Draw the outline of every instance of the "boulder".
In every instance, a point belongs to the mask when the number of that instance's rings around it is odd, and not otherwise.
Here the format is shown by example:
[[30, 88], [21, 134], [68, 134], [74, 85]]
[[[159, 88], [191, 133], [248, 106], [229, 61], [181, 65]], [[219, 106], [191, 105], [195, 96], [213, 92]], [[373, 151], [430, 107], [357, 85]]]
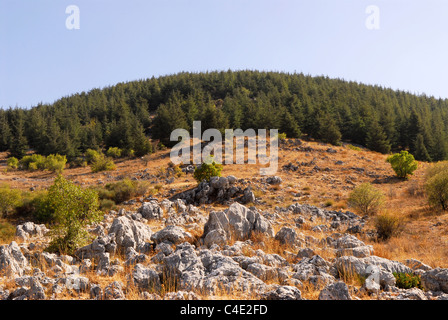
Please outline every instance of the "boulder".
[[143, 218], [150, 220], [159, 220], [163, 218], [163, 211], [161, 207], [159, 205], [157, 201], [152, 201], [148, 202], [144, 202], [140, 208], [139, 208], [137, 212], [141, 214]]
[[294, 228], [288, 227], [282, 227], [277, 233], [275, 236], [276, 241], [277, 239], [282, 244], [284, 244], [291, 247], [295, 247], [299, 245], [303, 242], [303, 236], [301, 233], [300, 235], [296, 232]]
[[133, 220], [126, 216], [120, 216], [114, 220], [111, 226], [108, 231], [109, 235], [114, 234], [114, 238], [118, 248], [124, 251], [129, 247], [137, 248], [145, 245], [145, 242], [150, 241], [152, 233], [150, 227], [143, 223], [138, 221]]
[[318, 299], [321, 300], [352, 300], [351, 296], [349, 292], [348, 287], [344, 282], [337, 282], [326, 286], [320, 293]]
[[421, 275], [421, 282], [424, 289], [430, 291], [440, 291], [448, 294], [448, 268], [434, 268], [436, 269], [429, 270], [425, 272]]
[[[210, 213], [209, 218], [204, 227], [204, 231], [203, 238], [206, 238], [209, 245], [215, 243], [211, 240], [216, 239], [220, 244], [231, 239], [243, 241], [249, 238], [252, 232], [259, 232], [271, 237], [275, 236], [274, 235], [273, 229], [269, 221], [264, 218], [260, 213], [254, 210], [250, 210], [246, 207], [238, 203], [233, 203], [227, 210], [218, 212], [214, 211]], [[222, 230], [218, 233], [214, 233], [213, 237], [209, 236], [207, 240], [207, 235], [214, 230]]]
[[19, 247], [15, 241], [13, 241], [8, 245], [0, 246], [0, 275], [5, 275], [9, 277], [20, 276], [24, 275], [25, 271], [29, 270], [30, 268], [29, 264], [27, 260], [21, 251]]
[[299, 289], [293, 286], [285, 286], [287, 285], [282, 286], [278, 285], [276, 289], [266, 292], [261, 295], [262, 300], [302, 300], [301, 293]]
[[159, 290], [161, 286], [159, 275], [154, 269], [145, 267], [141, 264], [136, 264], [133, 271], [132, 275], [134, 282], [140, 290]]
[[151, 236], [151, 241], [156, 242], [154, 243], [158, 244], [162, 242], [168, 242], [172, 244], [177, 244], [185, 242], [193, 241], [193, 236], [188, 232], [184, 231], [184, 229], [178, 226], [170, 225], [155, 233]]
[[125, 295], [123, 291], [123, 285], [121, 282], [115, 281], [111, 283], [104, 289], [104, 300], [123, 300], [125, 299]]

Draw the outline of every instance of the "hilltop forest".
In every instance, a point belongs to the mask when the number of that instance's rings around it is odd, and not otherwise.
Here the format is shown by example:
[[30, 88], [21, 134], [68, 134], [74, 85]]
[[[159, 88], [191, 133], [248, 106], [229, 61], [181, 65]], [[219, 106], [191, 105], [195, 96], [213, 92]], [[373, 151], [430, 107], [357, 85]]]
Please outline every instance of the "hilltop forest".
[[79, 93], [60, 99], [51, 104], [40, 104], [29, 109], [21, 108], [0, 109], [0, 151], [9, 151], [10, 155], [20, 158], [30, 149], [42, 155], [57, 154], [66, 155], [69, 161], [81, 155], [88, 149], [100, 149], [115, 147], [133, 151], [138, 157], [151, 151], [148, 137], [168, 145], [171, 131], [177, 128], [191, 129], [193, 120], [202, 120], [202, 131], [208, 128], [277, 129], [291, 138], [306, 136], [328, 143], [339, 144], [341, 140], [364, 146], [374, 151], [385, 153], [395, 150], [408, 149], [419, 161], [440, 161], [448, 158], [447, 134], [448, 130], [448, 101], [431, 97], [338, 79], [274, 72], [244, 71], [224, 71], [201, 73], [183, 73], [117, 84], [112, 86]]

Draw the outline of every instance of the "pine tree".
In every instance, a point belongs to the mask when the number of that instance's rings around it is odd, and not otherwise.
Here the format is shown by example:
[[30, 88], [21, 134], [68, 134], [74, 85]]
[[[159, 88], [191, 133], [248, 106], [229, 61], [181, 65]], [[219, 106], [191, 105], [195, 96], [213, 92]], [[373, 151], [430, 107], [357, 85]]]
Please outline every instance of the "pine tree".
[[422, 161], [426, 161], [428, 162], [432, 161], [431, 157], [428, 152], [424, 142], [424, 138], [422, 134], [418, 133], [420, 134], [417, 134], [413, 149], [415, 150], [413, 156], [414, 154], [415, 159]]
[[8, 148], [10, 144], [11, 135], [11, 131], [6, 114], [7, 113], [1, 110], [0, 111], [0, 152], [8, 150]]
[[371, 150], [386, 154], [390, 152], [391, 148], [390, 142], [388, 141], [387, 136], [377, 121], [374, 121], [369, 127], [367, 134], [366, 141], [366, 147]]
[[18, 112], [15, 120], [13, 124], [13, 128], [12, 137], [10, 141], [9, 151], [10, 157], [15, 157], [19, 159], [25, 156], [29, 147], [27, 139], [25, 135], [25, 125], [23, 116], [23, 112]]
[[328, 113], [323, 116], [322, 116], [318, 119], [319, 127], [318, 137], [321, 141], [326, 143], [330, 143], [334, 145], [339, 145], [342, 136], [340, 131], [336, 123], [336, 122], [329, 113]]
[[296, 121], [292, 115], [285, 109], [281, 115], [281, 119], [280, 132], [285, 133], [287, 137], [294, 138], [298, 138], [301, 136], [301, 132], [299, 127]]

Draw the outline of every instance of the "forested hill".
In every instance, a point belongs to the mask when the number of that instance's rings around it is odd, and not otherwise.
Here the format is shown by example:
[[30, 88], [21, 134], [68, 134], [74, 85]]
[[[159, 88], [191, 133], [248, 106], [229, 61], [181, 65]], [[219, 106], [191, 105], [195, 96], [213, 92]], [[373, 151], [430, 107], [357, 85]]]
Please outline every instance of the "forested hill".
[[373, 150], [386, 153], [391, 150], [408, 149], [417, 159], [437, 161], [447, 159], [448, 101], [431, 97], [330, 78], [272, 72], [245, 71], [227, 72], [185, 73], [124, 83], [101, 89], [95, 89], [63, 98], [50, 105], [39, 105], [33, 108], [0, 110], [0, 151], [9, 150], [12, 156], [21, 157], [30, 148], [41, 154], [66, 154], [70, 160], [80, 155], [88, 148], [95, 149], [113, 147], [134, 150], [137, 156], [149, 152], [147, 136], [168, 144], [171, 131], [176, 128], [191, 129], [193, 120], [202, 120], [202, 130], [212, 127], [220, 129], [231, 128], [277, 128], [289, 137], [298, 137], [305, 134], [325, 142], [337, 143], [341, 140], [363, 145]]

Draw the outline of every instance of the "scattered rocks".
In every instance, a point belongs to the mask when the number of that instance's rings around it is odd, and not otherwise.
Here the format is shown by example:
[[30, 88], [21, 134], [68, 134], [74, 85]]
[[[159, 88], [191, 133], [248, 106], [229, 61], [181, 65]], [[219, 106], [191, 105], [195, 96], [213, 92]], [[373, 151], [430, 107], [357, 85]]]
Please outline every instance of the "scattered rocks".
[[32, 222], [27, 222], [25, 223], [17, 226], [15, 236], [24, 242], [28, 241], [31, 238], [35, 236], [37, 237], [41, 237], [43, 236], [49, 231], [44, 224], [37, 225]]
[[182, 199], [188, 204], [198, 205], [212, 203], [228, 203], [232, 200], [245, 204], [255, 201], [255, 196], [251, 190], [250, 186], [243, 189], [241, 186], [237, 186], [237, 179], [233, 176], [226, 177], [212, 177], [209, 182], [203, 181], [195, 188], [181, 193], [174, 196], [171, 200]]

